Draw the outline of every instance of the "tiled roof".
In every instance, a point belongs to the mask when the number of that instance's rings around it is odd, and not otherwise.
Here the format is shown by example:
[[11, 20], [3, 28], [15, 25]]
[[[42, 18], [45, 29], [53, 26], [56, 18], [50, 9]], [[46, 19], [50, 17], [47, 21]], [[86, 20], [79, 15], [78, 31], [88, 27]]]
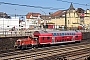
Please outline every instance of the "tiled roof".
[[77, 8], [76, 12], [79, 13], [84, 13], [84, 9], [80, 8]]
[[60, 17], [65, 13], [62, 13], [66, 10], [59, 10], [49, 15], [53, 16], [52, 17], [52, 18], [56, 17]]
[[38, 13], [34, 13], [30, 12], [26, 14], [26, 18], [29, 19], [31, 17], [29, 16], [37, 17], [42, 14]]
[[59, 10], [57, 11], [52, 14], [51, 15], [51, 16], [55, 16], [61, 13], [62, 11], [63, 10]]
[[9, 16], [5, 13], [4, 12], [0, 12], [0, 18], [10, 18], [10, 16]]
[[7, 16], [7, 14], [3, 12], [0, 12], [0, 16], [4, 16], [2, 15]]
[[81, 14], [82, 13], [84, 13], [84, 9], [81, 8], [77, 8], [76, 12], [79, 17]]
[[7, 14], [3, 12], [0, 12], [0, 16], [3, 15], [5, 15], [6, 17]]
[[44, 20], [50, 20], [51, 18], [51, 16], [49, 15], [41, 15], [40, 18]]

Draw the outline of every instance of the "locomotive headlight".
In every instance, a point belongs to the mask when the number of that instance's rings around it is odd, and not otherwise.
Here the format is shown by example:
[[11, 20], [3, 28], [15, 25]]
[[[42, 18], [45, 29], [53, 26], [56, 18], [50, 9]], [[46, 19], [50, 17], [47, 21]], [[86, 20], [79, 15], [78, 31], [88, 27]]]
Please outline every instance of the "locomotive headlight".
[[21, 44], [24, 45], [24, 43]]
[[19, 38], [17, 41], [17, 45], [20, 45], [21, 40]]
[[24, 42], [22, 40], [22, 45], [24, 45]]

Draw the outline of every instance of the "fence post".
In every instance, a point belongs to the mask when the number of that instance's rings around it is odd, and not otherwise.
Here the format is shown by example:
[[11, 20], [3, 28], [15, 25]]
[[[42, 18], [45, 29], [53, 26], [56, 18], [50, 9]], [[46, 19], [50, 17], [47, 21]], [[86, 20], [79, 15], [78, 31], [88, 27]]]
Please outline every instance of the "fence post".
[[17, 36], [17, 32], [15, 32], [16, 37]]
[[12, 35], [12, 30], [11, 32], [11, 37]]

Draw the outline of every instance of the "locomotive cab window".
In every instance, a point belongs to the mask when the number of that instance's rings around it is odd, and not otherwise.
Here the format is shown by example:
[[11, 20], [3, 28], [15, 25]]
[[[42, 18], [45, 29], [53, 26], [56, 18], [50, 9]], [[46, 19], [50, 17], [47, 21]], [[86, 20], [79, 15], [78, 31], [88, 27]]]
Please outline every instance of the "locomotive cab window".
[[35, 37], [32, 39], [37, 40], [38, 40], [38, 37]]

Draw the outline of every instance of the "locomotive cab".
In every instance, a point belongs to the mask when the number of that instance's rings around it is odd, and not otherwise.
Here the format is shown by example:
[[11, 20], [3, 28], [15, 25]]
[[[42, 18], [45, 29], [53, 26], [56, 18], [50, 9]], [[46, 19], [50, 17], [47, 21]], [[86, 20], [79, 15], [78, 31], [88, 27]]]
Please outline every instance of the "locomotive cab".
[[16, 48], [14, 49], [24, 49], [25, 48], [26, 49], [30, 47], [32, 48], [33, 47], [37, 45], [38, 39], [37, 41], [38, 37], [29, 37], [28, 35], [28, 38], [20, 39], [18, 39], [15, 43], [14, 47]]

